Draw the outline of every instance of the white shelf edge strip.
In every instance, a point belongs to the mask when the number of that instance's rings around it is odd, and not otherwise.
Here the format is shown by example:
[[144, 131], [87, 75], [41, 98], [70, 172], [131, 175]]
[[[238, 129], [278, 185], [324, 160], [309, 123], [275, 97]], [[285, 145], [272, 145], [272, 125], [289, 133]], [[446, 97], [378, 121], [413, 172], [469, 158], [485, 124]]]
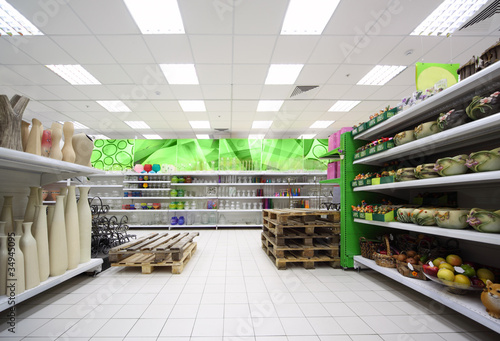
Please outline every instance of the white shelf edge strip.
[[[24, 301], [57, 285], [77, 275], [90, 270], [100, 267], [104, 260], [100, 259], [92, 259], [88, 262], [83, 264], [79, 264], [77, 268], [68, 270], [63, 274], [58, 276], [50, 277], [39, 285], [35, 287], [17, 295], [15, 299], [15, 303], [17, 304]], [[10, 307], [7, 296], [0, 296], [0, 312]]]
[[433, 282], [414, 279], [402, 276], [395, 268], [387, 268], [376, 265], [375, 261], [364, 258], [361, 256], [354, 256], [354, 262], [368, 267], [427, 296], [468, 317], [499, 333], [500, 333], [500, 321], [489, 316], [481, 302], [477, 296], [457, 295], [449, 293], [445, 287]]
[[390, 222], [384, 222], [354, 218], [354, 222], [386, 227], [395, 229], [411, 231], [435, 235], [444, 236], [450, 238], [455, 238], [472, 241], [475, 241], [488, 244], [500, 245], [500, 234], [477, 232], [479, 231], [471, 230], [449, 229], [436, 226], [422, 226], [408, 223]]

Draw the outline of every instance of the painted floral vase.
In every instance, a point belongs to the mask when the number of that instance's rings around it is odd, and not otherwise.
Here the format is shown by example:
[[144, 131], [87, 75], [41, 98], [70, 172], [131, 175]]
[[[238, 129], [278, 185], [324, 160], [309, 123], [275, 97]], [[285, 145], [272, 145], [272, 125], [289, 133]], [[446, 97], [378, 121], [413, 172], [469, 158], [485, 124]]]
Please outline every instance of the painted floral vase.
[[421, 179], [430, 178], [434, 178], [439, 177], [439, 175], [435, 169], [434, 171], [434, 164], [423, 164], [417, 166], [414, 171], [416, 178]]
[[469, 213], [467, 217], [467, 222], [476, 230], [480, 232], [495, 233], [500, 233], [500, 210], [495, 211], [478, 208], [472, 208]]
[[407, 130], [409, 131], [404, 131], [399, 133], [394, 136], [394, 139], [393, 139], [396, 146], [402, 145], [409, 142], [414, 141], [415, 139], [414, 131], [412, 130]]
[[398, 222], [407, 223], [412, 223], [411, 215], [415, 209], [416, 208], [399, 208], [397, 211], [397, 220]]
[[453, 109], [445, 113], [440, 114], [438, 121], [438, 125], [441, 130], [445, 130], [453, 128], [469, 122], [472, 120], [467, 116], [466, 111], [461, 109], [457, 110]]
[[490, 151], [481, 151], [470, 154], [466, 162], [466, 166], [470, 168], [472, 171], [477, 172], [491, 171], [500, 170], [500, 148], [497, 148]]
[[441, 209], [436, 212], [435, 217], [435, 221], [438, 226], [443, 228], [456, 229], [464, 229], [468, 227], [467, 216], [471, 210], [467, 209]]
[[450, 157], [438, 159], [435, 164], [434, 168], [440, 176], [448, 176], [464, 174], [467, 172], [468, 168], [466, 165], [466, 161], [468, 156], [464, 154], [453, 157]]
[[51, 131], [46, 129], [47, 130], [43, 130], [41, 144], [41, 155], [47, 157], [49, 157], [52, 146], [52, 142]]
[[420, 139], [437, 133], [441, 131], [437, 122], [438, 121], [429, 121], [431, 122], [426, 122], [421, 124], [414, 128], [414, 135], [416, 139]]
[[498, 113], [500, 109], [500, 99], [497, 97], [500, 95], [500, 91], [497, 91], [490, 95], [491, 96], [485, 97], [475, 96], [470, 104], [466, 109], [466, 113], [472, 120], [476, 120]]
[[411, 218], [413, 223], [423, 226], [430, 226], [435, 225], [435, 221], [434, 216], [436, 212], [436, 209], [430, 208], [416, 208], [412, 213]]
[[415, 168], [401, 168], [396, 171], [396, 181], [409, 181], [418, 179], [415, 176]]

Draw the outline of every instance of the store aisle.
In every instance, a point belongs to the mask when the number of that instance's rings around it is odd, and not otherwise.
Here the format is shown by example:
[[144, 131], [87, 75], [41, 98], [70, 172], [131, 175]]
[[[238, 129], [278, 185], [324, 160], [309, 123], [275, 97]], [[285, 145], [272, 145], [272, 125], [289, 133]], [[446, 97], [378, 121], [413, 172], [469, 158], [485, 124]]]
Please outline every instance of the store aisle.
[[[285, 271], [278, 271], [260, 247], [260, 230], [201, 230], [198, 239], [198, 250], [181, 275], [171, 275], [168, 268], [158, 269], [149, 275], [142, 275], [139, 268], [110, 268], [95, 278], [79, 276], [18, 306], [15, 336], [8, 332], [5, 318], [0, 321], [0, 340], [85, 340], [116, 341], [121, 340], [230, 341], [319, 341], [426, 340], [498, 340], [497, 334], [467, 318], [399, 284], [372, 271], [345, 271], [322, 266], [314, 270], [292, 267]], [[147, 231], [131, 231], [140, 235]]]

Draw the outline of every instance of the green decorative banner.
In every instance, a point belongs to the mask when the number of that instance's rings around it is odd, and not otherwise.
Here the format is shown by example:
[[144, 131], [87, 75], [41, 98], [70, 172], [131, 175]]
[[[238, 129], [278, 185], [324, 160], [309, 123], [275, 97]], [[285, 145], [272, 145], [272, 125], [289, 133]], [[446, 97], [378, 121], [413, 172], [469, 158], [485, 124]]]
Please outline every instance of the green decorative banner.
[[262, 143], [262, 139], [221, 139], [219, 147], [219, 170], [260, 170], [261, 161]]
[[262, 170], [275, 170], [279, 171], [303, 169], [303, 139], [274, 139], [272, 140], [263, 140], [262, 157]]
[[326, 170], [328, 166], [328, 160], [322, 160], [318, 157], [325, 154], [328, 152], [328, 139], [304, 139], [304, 153], [303, 157], [304, 161], [304, 170]]
[[442, 87], [447, 88], [454, 84], [458, 83], [458, 76], [457, 71], [461, 64], [450, 64], [428, 63], [416, 63], [416, 87], [418, 91], [424, 91], [430, 88], [434, 88], [434, 86], [437, 82], [442, 81]]
[[94, 149], [91, 158], [91, 163], [94, 168], [100, 169], [108, 171], [114, 170], [116, 171], [129, 169], [133, 168], [134, 150], [134, 140], [129, 139], [127, 140], [116, 140], [112, 139], [108, 140], [98, 140], [100, 139], [94, 141]]
[[134, 164], [158, 164], [162, 165], [165, 164], [174, 166], [177, 165], [177, 145], [179, 140], [175, 139], [155, 140], [142, 139], [136, 141], [134, 159]]
[[219, 140], [201, 139], [182, 139], [178, 140], [177, 151], [177, 170], [194, 170], [198, 171], [205, 170], [218, 170], [219, 150]]

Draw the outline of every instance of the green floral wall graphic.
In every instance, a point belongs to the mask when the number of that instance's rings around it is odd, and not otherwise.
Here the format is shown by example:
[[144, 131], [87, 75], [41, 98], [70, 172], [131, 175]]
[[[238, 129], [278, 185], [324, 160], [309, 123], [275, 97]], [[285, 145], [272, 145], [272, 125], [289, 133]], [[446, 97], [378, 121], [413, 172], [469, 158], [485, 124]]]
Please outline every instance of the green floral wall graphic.
[[136, 140], [136, 144], [134, 158], [134, 164], [140, 163], [141, 164], [161, 164], [176, 165], [177, 161], [177, 145], [179, 140], [175, 139], [155, 140], [142, 139]]
[[304, 153], [303, 157], [304, 161], [304, 170], [327, 170], [328, 160], [322, 160], [318, 157], [328, 152], [328, 139], [304, 139], [304, 145], [303, 147]]
[[298, 169], [303, 169], [303, 143], [301, 139], [274, 139], [270, 140], [263, 140], [262, 157], [262, 170], [275, 170], [282, 171]]
[[92, 153], [91, 160], [92, 166], [95, 168], [109, 171], [112, 170], [124, 170], [133, 168], [134, 146], [134, 140], [129, 139], [127, 140], [109, 139], [111, 140], [94, 140], [94, 149]]
[[177, 170], [218, 170], [219, 140], [215, 140], [203, 139], [199, 140], [195, 139], [182, 139], [178, 140], [177, 151]]
[[262, 139], [221, 139], [219, 146], [220, 170], [260, 170], [261, 161], [262, 143]]

